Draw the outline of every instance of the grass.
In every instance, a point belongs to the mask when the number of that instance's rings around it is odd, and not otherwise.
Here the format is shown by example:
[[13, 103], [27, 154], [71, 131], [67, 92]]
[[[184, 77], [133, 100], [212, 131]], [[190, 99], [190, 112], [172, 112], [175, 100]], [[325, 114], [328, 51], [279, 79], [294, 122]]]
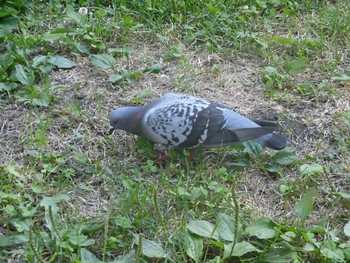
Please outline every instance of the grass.
[[[0, 220], [0, 259], [7, 262], [319, 262], [348, 262], [350, 258], [349, 183], [349, 145], [350, 119], [348, 55], [350, 24], [350, 10], [347, 1], [149, 1], [78, 1], [74, 4], [54, 0], [49, 2], [17, 0], [0, 4]], [[108, 116], [111, 110], [121, 105], [144, 104], [162, 94], [173, 91], [193, 94], [226, 104], [251, 117], [278, 121], [291, 142], [289, 147], [281, 151], [272, 151], [250, 142], [232, 147], [202, 151], [194, 162], [186, 158], [187, 152], [170, 151], [168, 160], [163, 160], [160, 155], [161, 147], [121, 132], [108, 136]]]

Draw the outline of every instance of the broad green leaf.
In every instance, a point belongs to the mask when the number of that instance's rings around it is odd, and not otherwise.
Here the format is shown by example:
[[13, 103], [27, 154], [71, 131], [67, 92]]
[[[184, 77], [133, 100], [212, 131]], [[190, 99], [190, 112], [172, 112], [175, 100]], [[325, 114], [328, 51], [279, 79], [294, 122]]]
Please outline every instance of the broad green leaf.
[[292, 75], [296, 75], [303, 72], [307, 67], [309, 63], [309, 60], [305, 57], [301, 57], [297, 59], [289, 62], [287, 64], [287, 72]]
[[278, 263], [290, 262], [297, 259], [298, 257], [298, 256], [297, 252], [289, 249], [278, 249], [280, 250], [276, 250], [269, 253], [263, 257], [263, 260], [267, 262]]
[[47, 56], [41, 55], [39, 55], [33, 58], [33, 62], [32, 66], [34, 67], [38, 67], [39, 65], [47, 62]]
[[94, 244], [95, 242], [95, 240], [93, 239], [88, 239], [87, 236], [83, 235], [71, 235], [70, 237], [69, 235], [69, 240], [73, 245], [81, 247], [86, 246], [90, 246]]
[[149, 66], [142, 71], [145, 73], [160, 73], [161, 70], [163, 66], [160, 64], [156, 64]]
[[116, 225], [122, 227], [124, 229], [128, 229], [132, 227], [130, 220], [126, 217], [122, 216], [118, 216], [117, 218], [116, 216], [115, 223]]
[[108, 80], [113, 83], [116, 83], [124, 78], [122, 75], [116, 73], [111, 75], [110, 76]]
[[0, 38], [7, 38], [8, 40], [13, 41], [13, 37], [14, 35], [9, 31], [5, 29], [1, 28], [0, 29]]
[[345, 257], [349, 262], [350, 258], [350, 244], [348, 241], [347, 243], [343, 243], [339, 244], [339, 248], [341, 248], [343, 250]]
[[6, 205], [6, 206], [2, 208], [2, 211], [6, 213], [7, 215], [12, 216], [16, 216], [17, 214], [17, 213], [13, 205], [9, 205], [10, 204]]
[[182, 56], [184, 56], [183, 51], [184, 47], [182, 45], [178, 45], [180, 46], [172, 47], [168, 52], [167, 50], [164, 54], [164, 56], [166, 59], [179, 58]]
[[[150, 240], [146, 239], [142, 237], [141, 244], [141, 246], [142, 254], [150, 258], [166, 258], [168, 257], [167, 253], [160, 244]], [[135, 243], [137, 244], [140, 244], [139, 235], [134, 234], [135, 239]]]
[[280, 235], [281, 238], [288, 242], [291, 242], [296, 236], [296, 234], [292, 231], [288, 231]]
[[17, 194], [7, 193], [0, 191], [0, 199], [4, 199], [11, 200], [15, 201], [22, 202], [22, 198], [18, 195]]
[[37, 146], [42, 147], [47, 145], [48, 143], [48, 139], [46, 135], [46, 131], [42, 129], [35, 131], [35, 139], [37, 143]]
[[263, 165], [263, 168], [268, 171], [268, 172], [277, 174], [281, 176], [283, 175], [283, 171], [281, 167], [279, 165], [275, 165], [268, 163], [267, 163]]
[[94, 16], [97, 18], [101, 18], [106, 16], [107, 14], [108, 16], [108, 13], [106, 9], [100, 8], [95, 12], [94, 11]]
[[324, 242], [320, 249], [321, 254], [330, 259], [334, 262], [344, 262], [345, 256], [342, 250], [338, 248], [335, 242], [329, 239], [328, 240]]
[[220, 8], [219, 7], [215, 7], [210, 4], [207, 4], [207, 7], [209, 10], [210, 15], [212, 15], [220, 11]]
[[57, 56], [53, 56], [48, 59], [48, 62], [58, 67], [58, 68], [62, 68], [67, 69], [72, 68], [76, 66], [76, 64], [70, 60], [64, 57], [56, 55]]
[[81, 263], [95, 263], [99, 262], [98, 258], [90, 251], [85, 248], [81, 248], [80, 251], [81, 259]]
[[350, 237], [350, 221], [347, 222], [349, 223], [346, 223], [343, 229], [345, 235], [349, 237]]
[[266, 74], [270, 75], [274, 75], [278, 73], [278, 70], [276, 68], [269, 66], [268, 65], [265, 69]]
[[330, 239], [334, 241], [334, 242], [338, 242], [340, 240], [339, 236], [338, 238], [340, 230], [337, 228], [333, 228], [335, 229], [330, 230], [328, 233], [330, 237]]
[[18, 80], [23, 84], [27, 86], [32, 86], [34, 83], [35, 78], [34, 75], [30, 74], [25, 72], [22, 65], [18, 64], [15, 66], [16, 70], [15, 74]]
[[41, 93], [43, 94], [38, 94], [38, 96], [32, 100], [32, 104], [37, 106], [41, 106], [46, 107], [49, 105], [50, 101], [50, 100], [47, 94]]
[[131, 250], [130, 252], [125, 255], [121, 256], [119, 256], [112, 262], [115, 263], [126, 263], [135, 262], [135, 259], [136, 255], [135, 250]]
[[243, 144], [245, 148], [246, 151], [250, 154], [257, 156], [259, 156], [262, 151], [263, 151], [263, 147], [259, 144], [251, 140], [247, 141], [246, 140]]
[[131, 28], [133, 25], [133, 17], [131, 16], [126, 16], [123, 21], [123, 25], [128, 28]]
[[42, 193], [42, 189], [40, 185], [38, 185], [34, 180], [31, 185], [31, 188], [35, 194], [36, 192], [37, 194]]
[[140, 93], [140, 98], [144, 98], [150, 96], [152, 92], [153, 91], [149, 88], [144, 88]]
[[259, 238], [260, 239], [269, 239], [274, 237], [277, 235], [276, 224], [272, 220], [265, 218], [261, 218], [255, 221], [254, 221], [246, 228], [245, 232], [251, 236], [255, 236]]
[[126, 80], [130, 83], [131, 83], [135, 80], [141, 77], [142, 76], [142, 72], [138, 71], [136, 71], [125, 75]]
[[258, 38], [254, 38], [254, 41], [258, 43], [260, 46], [260, 48], [267, 49], [269, 46], [267, 42], [263, 41], [263, 40]]
[[146, 256], [152, 258], [165, 258], [167, 257], [167, 253], [166, 252], [161, 245], [155, 242], [150, 240], [144, 239], [142, 245], [142, 253]]
[[66, 35], [76, 33], [76, 29], [72, 28], [60, 27], [58, 27], [54, 29], [49, 33], [54, 34], [58, 34], [62, 33]]
[[54, 66], [55, 65], [50, 64], [46, 63], [48, 64], [42, 64], [38, 66], [38, 68], [42, 73], [47, 74], [52, 71], [52, 70]]
[[158, 39], [161, 43], [165, 44], [169, 42], [169, 37], [162, 35], [158, 33], [156, 35]]
[[70, 5], [68, 5], [66, 11], [67, 16], [76, 22], [76, 23], [81, 24], [84, 20], [84, 16], [77, 12], [75, 12], [74, 8]]
[[201, 260], [203, 252], [203, 238], [197, 235], [191, 234], [190, 232], [186, 231], [184, 239], [185, 246], [185, 250], [188, 256], [194, 260], [196, 262], [201, 262]]
[[300, 169], [301, 175], [310, 175], [319, 174], [324, 172], [324, 167], [316, 163], [311, 163], [313, 164], [304, 164], [300, 166]]
[[69, 201], [70, 199], [70, 197], [68, 195], [64, 194], [58, 194], [52, 197], [44, 197], [40, 203], [40, 205], [46, 207], [44, 208], [48, 208], [51, 207], [53, 212], [56, 213], [57, 213], [58, 210], [57, 203], [63, 201]]
[[[236, 243], [234, 247], [233, 252], [232, 249], [233, 243], [231, 243], [227, 245], [225, 243], [224, 248], [224, 255], [225, 257], [229, 257], [233, 256], [240, 257], [250, 252], [256, 251], [257, 252], [262, 252], [253, 245], [245, 241], [241, 241], [243, 242]], [[232, 255], [231, 252], [231, 250], [232, 251]]]
[[16, 14], [16, 10], [12, 8], [8, 7], [4, 7], [0, 6], [0, 18], [2, 18], [10, 16], [14, 14]]
[[[184, 36], [184, 40], [187, 42], [193, 42], [191, 41], [195, 40], [195, 35], [191, 32], [190, 32]], [[161, 39], [158, 37], [162, 43], [168, 43], [166, 42], [162, 42], [166, 40], [166, 38], [162, 39]]]
[[6, 168], [7, 172], [17, 177], [21, 177], [20, 178], [22, 177], [13, 165], [10, 165], [6, 166]]
[[74, 45], [77, 49], [79, 51], [82, 53], [89, 54], [90, 52], [87, 46], [83, 44], [79, 43], [75, 43]]
[[16, 245], [22, 244], [27, 242], [28, 240], [29, 242], [29, 238], [24, 235], [14, 235], [10, 236], [2, 236], [0, 239], [0, 247], [4, 247]]
[[74, 245], [78, 245], [79, 247], [79, 245], [87, 240], [87, 236], [83, 235], [76, 235], [72, 234], [74, 235], [69, 236], [69, 241]]
[[350, 79], [350, 74], [346, 74], [342, 73], [344, 74], [337, 74], [331, 78], [332, 80], [337, 81], [349, 81]]
[[132, 53], [132, 49], [130, 48], [109, 48], [108, 51], [108, 53], [119, 55], [123, 55], [127, 56], [131, 54]]
[[292, 187], [287, 183], [282, 183], [279, 187], [279, 189], [282, 194], [286, 193], [292, 189]]
[[193, 233], [203, 237], [214, 238], [215, 240], [219, 240], [219, 236], [217, 230], [215, 229], [215, 225], [207, 221], [203, 220], [196, 220], [194, 221], [190, 221], [186, 226], [189, 231]]
[[45, 41], [53, 41], [66, 38], [66, 33], [54, 33], [50, 32], [52, 33], [47, 33], [42, 36], [42, 39]]
[[113, 56], [112, 56], [108, 54], [102, 54], [98, 55], [91, 55], [90, 58], [91, 61], [96, 67], [104, 69], [109, 69], [113, 68], [116, 62]]
[[235, 223], [232, 217], [229, 216], [223, 213], [219, 213], [217, 217], [217, 231], [222, 239], [226, 241], [234, 241], [234, 228]]
[[2, 66], [4, 70], [8, 68], [14, 63], [14, 58], [8, 53], [4, 53], [6, 54], [0, 54], [0, 66]]
[[223, 262], [220, 257], [221, 256], [216, 256], [216, 257], [205, 262], [208, 263], [222, 263]]
[[17, 88], [17, 83], [12, 82], [8, 83], [1, 83], [0, 81], [0, 94], [3, 90], [4, 91], [8, 93], [9, 96], [10, 94], [9, 92]]
[[315, 251], [315, 246], [314, 245], [310, 243], [306, 243], [303, 248], [303, 251], [310, 252]]
[[[12, 225], [16, 228], [18, 232], [29, 231], [30, 231], [30, 227], [31, 227], [33, 223], [31, 219], [27, 219], [30, 218], [32, 218], [37, 211], [37, 209], [35, 208], [31, 208], [33, 209], [29, 211], [29, 210], [27, 207], [28, 211], [20, 213], [22, 214], [23, 218], [19, 218], [14, 219], [11, 221]], [[25, 218], [23, 217], [28, 217], [29, 218]]]
[[296, 155], [295, 153], [295, 149], [291, 147], [287, 147], [285, 149], [278, 151], [272, 151], [270, 155], [275, 163], [282, 165], [289, 165], [296, 162], [298, 160]]
[[301, 219], [302, 221], [306, 221], [305, 220], [313, 210], [313, 198], [315, 194], [316, 191], [314, 187], [308, 189], [304, 195], [301, 199], [295, 206], [295, 210], [298, 215]]
[[1, 19], [0, 28], [5, 29], [3, 30], [11, 31], [17, 28], [20, 21], [19, 18], [18, 18], [14, 16], [10, 16], [8, 17], [4, 17]]

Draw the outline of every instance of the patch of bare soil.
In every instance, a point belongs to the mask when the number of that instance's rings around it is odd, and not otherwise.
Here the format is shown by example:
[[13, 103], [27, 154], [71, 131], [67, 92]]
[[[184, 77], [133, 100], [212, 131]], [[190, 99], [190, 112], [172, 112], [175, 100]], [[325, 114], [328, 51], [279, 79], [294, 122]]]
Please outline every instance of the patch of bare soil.
[[[128, 162], [137, 162], [134, 142], [131, 135], [116, 131], [117, 142], [113, 145], [106, 141], [105, 135], [109, 128], [108, 117], [110, 111], [120, 106], [134, 104], [134, 97], [140, 97], [141, 91], [148, 90], [150, 95], [141, 98], [141, 102], [145, 103], [163, 94], [170, 92], [183, 92], [195, 95], [233, 107], [242, 114], [259, 119], [280, 121], [291, 141], [291, 146], [295, 147], [300, 158], [307, 154], [311, 156], [320, 156], [331, 146], [333, 138], [333, 130], [338, 124], [333, 115], [350, 110], [350, 89], [341, 89], [342, 96], [331, 95], [323, 104], [310, 100], [301, 101], [297, 104], [280, 104], [273, 100], [264, 96], [264, 85], [261, 80], [259, 72], [262, 61], [252, 56], [238, 56], [233, 54], [222, 57], [211, 57], [198, 51], [185, 51], [189, 60], [187, 64], [177, 60], [164, 61], [163, 56], [165, 51], [163, 47], [151, 45], [133, 46], [133, 52], [128, 59], [122, 57], [118, 58], [116, 68], [127, 68], [132, 71], [141, 69], [155, 63], [162, 63], [164, 67], [160, 74], [144, 74], [142, 78], [131, 84], [125, 82], [119, 85], [112, 85], [107, 81], [110, 73], [97, 69], [85, 58], [80, 58], [76, 67], [70, 70], [55, 70], [51, 76], [52, 86], [65, 85], [55, 91], [56, 99], [50, 108], [34, 112], [31, 107], [1, 99], [0, 143], [1, 165], [14, 163], [18, 166], [26, 166], [24, 159], [27, 149], [35, 146], [34, 132], [39, 127], [38, 120], [49, 120], [47, 134], [49, 142], [47, 148], [57, 153], [76, 150], [83, 153], [88, 160], [100, 160], [102, 165], [111, 161], [110, 155], [122, 165]], [[247, 193], [241, 196], [241, 203], [250, 208], [258, 215], [277, 217], [284, 211], [283, 217], [292, 212], [292, 208], [281, 208], [278, 180], [261, 174], [260, 170], [254, 169], [245, 172], [244, 175], [247, 185], [241, 185], [239, 190]], [[81, 205], [80, 213], [93, 215], [99, 206], [107, 205], [96, 174], [91, 178], [93, 187], [91, 196], [76, 197], [76, 201]], [[289, 171], [286, 178], [296, 178], [299, 174], [299, 170], [297, 166], [294, 171]]]

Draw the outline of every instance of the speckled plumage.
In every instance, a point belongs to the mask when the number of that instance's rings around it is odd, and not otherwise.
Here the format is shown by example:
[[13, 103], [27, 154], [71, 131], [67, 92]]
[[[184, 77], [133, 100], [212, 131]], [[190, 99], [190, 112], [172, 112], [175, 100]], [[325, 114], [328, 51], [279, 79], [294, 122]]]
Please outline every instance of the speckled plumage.
[[145, 138], [151, 141], [175, 148], [194, 148], [200, 145], [204, 147], [218, 147], [231, 145], [254, 139], [259, 143], [271, 148], [278, 149], [284, 148], [288, 142], [287, 138], [282, 135], [273, 133], [277, 128], [276, 124], [270, 122], [254, 121], [247, 118], [227, 107], [216, 103], [212, 103], [204, 99], [188, 95], [182, 94], [169, 93], [153, 101], [146, 106], [130, 107], [122, 107], [117, 109], [111, 113], [110, 120], [112, 130], [117, 129], [121, 129]]

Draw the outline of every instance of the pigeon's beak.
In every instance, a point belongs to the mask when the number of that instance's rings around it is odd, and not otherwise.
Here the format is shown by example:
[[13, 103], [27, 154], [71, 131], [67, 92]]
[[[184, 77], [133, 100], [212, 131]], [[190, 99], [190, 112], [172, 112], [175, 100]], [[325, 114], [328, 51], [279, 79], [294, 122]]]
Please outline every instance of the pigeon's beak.
[[114, 128], [115, 127], [111, 126], [109, 131], [108, 134], [109, 135], [111, 135], [113, 133], [114, 129]]

